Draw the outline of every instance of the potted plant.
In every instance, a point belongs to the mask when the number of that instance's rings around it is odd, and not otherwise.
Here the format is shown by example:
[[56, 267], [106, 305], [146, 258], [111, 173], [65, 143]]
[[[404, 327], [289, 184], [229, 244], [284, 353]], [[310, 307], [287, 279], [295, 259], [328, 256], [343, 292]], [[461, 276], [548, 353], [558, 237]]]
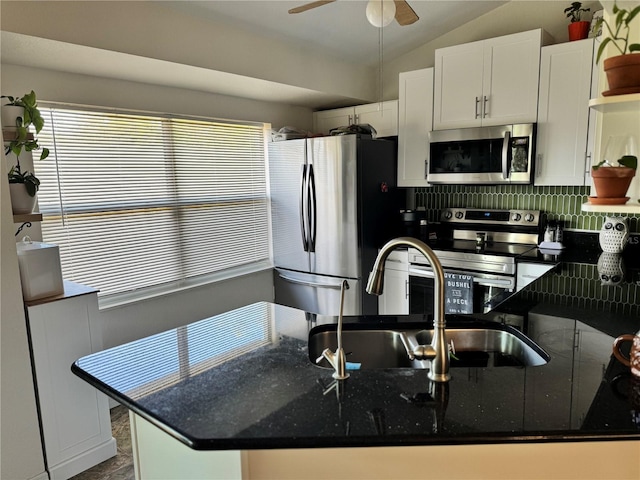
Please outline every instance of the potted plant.
[[614, 1], [613, 10], [613, 26], [606, 20], [602, 18], [597, 21], [595, 29], [599, 29], [602, 25], [606, 26], [602, 30], [607, 37], [603, 39], [597, 53], [596, 62], [599, 62], [607, 46], [613, 45], [619, 54], [605, 59], [603, 65], [607, 78], [609, 90], [602, 93], [604, 96], [634, 93], [640, 92], [640, 53], [640, 43], [629, 43], [630, 25], [634, 18], [640, 17], [640, 4], [631, 10], [620, 9]]
[[589, 199], [590, 203], [614, 205], [624, 204], [630, 199], [625, 195], [636, 172], [638, 160], [636, 156], [632, 155], [622, 155], [614, 165], [606, 160], [603, 160], [592, 168], [591, 175], [593, 179], [597, 197], [592, 197]]
[[571, 5], [564, 10], [564, 12], [571, 22], [568, 26], [569, 40], [572, 41], [579, 40], [587, 38], [590, 27], [590, 22], [582, 19], [582, 14], [590, 11], [590, 8], [582, 8], [582, 2], [571, 2]]
[[31, 172], [22, 170], [20, 162], [20, 156], [23, 151], [31, 152], [35, 150], [41, 149], [40, 160], [46, 159], [49, 154], [49, 149], [39, 147], [37, 139], [29, 130], [33, 125], [36, 135], [43, 128], [44, 121], [37, 107], [36, 94], [32, 91], [21, 97], [2, 96], [1, 98], [7, 98], [9, 102], [2, 107], [17, 107], [18, 111], [13, 118], [12, 126], [14, 130], [9, 133], [10, 140], [5, 141], [5, 155], [12, 153], [16, 156], [16, 163], [9, 169], [8, 176], [13, 210], [14, 214], [31, 213], [35, 204], [35, 196], [39, 188], [40, 180]]

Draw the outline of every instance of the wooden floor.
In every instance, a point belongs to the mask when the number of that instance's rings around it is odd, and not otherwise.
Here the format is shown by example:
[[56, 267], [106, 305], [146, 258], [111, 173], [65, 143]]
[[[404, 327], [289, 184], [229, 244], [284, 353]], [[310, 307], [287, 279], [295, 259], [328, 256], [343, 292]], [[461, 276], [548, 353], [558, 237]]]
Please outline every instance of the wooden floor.
[[111, 410], [112, 431], [117, 443], [117, 455], [71, 478], [70, 480], [135, 480], [134, 472], [129, 422], [128, 410], [122, 406], [117, 406]]

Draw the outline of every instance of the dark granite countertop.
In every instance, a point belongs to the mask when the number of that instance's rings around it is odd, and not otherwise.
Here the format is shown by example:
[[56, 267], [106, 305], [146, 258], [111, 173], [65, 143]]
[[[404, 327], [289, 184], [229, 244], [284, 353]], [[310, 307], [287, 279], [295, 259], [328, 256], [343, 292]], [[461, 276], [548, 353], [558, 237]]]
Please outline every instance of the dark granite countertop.
[[[507, 323], [527, 335], [549, 354], [551, 360], [542, 366], [453, 367], [449, 384], [435, 384], [427, 379], [427, 369], [364, 369], [353, 371], [346, 381], [334, 383], [331, 370], [320, 368], [309, 359], [308, 340], [311, 331], [336, 321], [336, 317], [325, 317], [267, 303], [255, 304], [79, 359], [72, 367], [74, 373], [192, 448], [205, 450], [398, 445], [411, 445], [640, 439], [640, 407], [629, 400], [630, 373], [610, 355], [614, 337], [640, 329], [640, 308], [637, 296], [640, 286], [633, 278], [621, 286], [601, 287], [596, 265], [559, 259], [558, 267], [485, 315], [447, 317], [448, 327], [464, 326], [469, 322]], [[402, 324], [429, 326], [421, 315], [344, 318], [351, 328], [371, 324], [386, 328]]]

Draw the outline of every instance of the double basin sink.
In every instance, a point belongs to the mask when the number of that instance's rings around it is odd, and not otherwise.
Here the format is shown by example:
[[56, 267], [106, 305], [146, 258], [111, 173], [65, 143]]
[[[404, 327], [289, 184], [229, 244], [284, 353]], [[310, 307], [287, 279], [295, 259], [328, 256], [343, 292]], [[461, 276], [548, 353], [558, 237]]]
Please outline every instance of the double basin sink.
[[[483, 323], [482, 325], [456, 325], [446, 328], [447, 343], [454, 345], [450, 361], [451, 368], [462, 367], [477, 367], [486, 368], [510, 366], [521, 367], [539, 366], [548, 363], [550, 357], [546, 352], [520, 331], [508, 325]], [[342, 345], [348, 362], [356, 368], [365, 369], [378, 369], [401, 368], [428, 369], [430, 362], [425, 360], [410, 359], [402, 340], [402, 333], [422, 346], [429, 344], [434, 330], [419, 328], [415, 325], [409, 326], [398, 326], [345, 324], [342, 333]], [[324, 325], [313, 328], [309, 336], [309, 359], [315, 363], [326, 347], [334, 351], [337, 347], [336, 325]], [[318, 366], [332, 368], [324, 358]]]

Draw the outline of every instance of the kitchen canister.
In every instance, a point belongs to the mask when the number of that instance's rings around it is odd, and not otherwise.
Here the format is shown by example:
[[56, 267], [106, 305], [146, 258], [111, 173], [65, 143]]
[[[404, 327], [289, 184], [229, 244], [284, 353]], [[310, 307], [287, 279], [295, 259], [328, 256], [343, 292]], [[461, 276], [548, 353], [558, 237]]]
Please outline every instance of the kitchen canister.
[[29, 301], [62, 294], [64, 293], [64, 288], [58, 246], [54, 244], [31, 241], [30, 237], [26, 237], [16, 244], [23, 295], [25, 301]]
[[599, 234], [599, 242], [603, 252], [612, 253], [621, 253], [626, 245], [629, 235], [627, 221], [627, 217], [610, 217], [606, 216], [604, 222]]

